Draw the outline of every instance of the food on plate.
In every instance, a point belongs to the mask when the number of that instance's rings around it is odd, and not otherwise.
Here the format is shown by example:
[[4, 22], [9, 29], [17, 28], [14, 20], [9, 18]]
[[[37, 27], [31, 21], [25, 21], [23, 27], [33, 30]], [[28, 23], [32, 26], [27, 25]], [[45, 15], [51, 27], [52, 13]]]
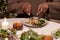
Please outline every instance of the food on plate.
[[5, 40], [5, 38], [0, 37], [0, 40]]
[[27, 23], [31, 24], [32, 25], [33, 25], [39, 21], [34, 19], [29, 19]]
[[42, 26], [46, 24], [44, 23], [46, 23], [44, 19], [30, 19], [26, 21], [26, 25], [29, 24], [31, 24], [28, 26], [32, 25], [33, 26], [42, 27]]
[[43, 38], [43, 40], [53, 40], [53, 37], [50, 35], [44, 35]]
[[0, 32], [0, 37], [4, 38], [9, 37], [10, 34], [6, 31], [8, 30], [5, 30], [1, 29]]
[[36, 25], [41, 26], [45, 23], [45, 20], [38, 20], [38, 24], [37, 22]]
[[30, 31], [24, 32], [22, 33], [20, 39], [21, 40], [42, 40], [43, 35], [41, 35], [43, 34], [39, 35], [35, 32], [32, 30], [28, 30]]
[[10, 36], [8, 40], [18, 40], [18, 39], [16, 35], [11, 35], [13, 36]]
[[[11, 39], [8, 37], [15, 35], [16, 35], [16, 31], [13, 29], [3, 30], [2, 28], [0, 31], [0, 38], [1, 40], [5, 38]], [[9, 32], [7, 31], [9, 30]], [[14, 31], [13, 32], [13, 30], [14, 30]], [[13, 39], [14, 39], [14, 38], [13, 37]]]
[[[5, 40], [5, 38], [8, 38], [10, 40], [10, 39], [14, 39], [14, 40], [16, 39], [11, 36], [15, 36], [16, 38], [15, 34], [16, 36], [16, 32], [15, 29], [10, 29], [6, 30], [1, 29], [0, 32], [0, 40]], [[9, 30], [10, 32], [7, 31]]]
[[57, 31], [53, 33], [53, 36], [56, 38], [60, 38], [60, 29], [57, 30]]
[[23, 28], [23, 24], [21, 22], [17, 22], [13, 24], [13, 28], [18, 30], [22, 30]]
[[[8, 40], [17, 40], [16, 31], [18, 30], [12, 28], [12, 29], [9, 29], [11, 31], [7, 33], [10, 33], [10, 36], [9, 37]], [[11, 32], [11, 33], [10, 32]]]
[[14, 35], [16, 35], [16, 32], [17, 30], [13, 28], [11, 29], [7, 29], [11, 31], [10, 32]]

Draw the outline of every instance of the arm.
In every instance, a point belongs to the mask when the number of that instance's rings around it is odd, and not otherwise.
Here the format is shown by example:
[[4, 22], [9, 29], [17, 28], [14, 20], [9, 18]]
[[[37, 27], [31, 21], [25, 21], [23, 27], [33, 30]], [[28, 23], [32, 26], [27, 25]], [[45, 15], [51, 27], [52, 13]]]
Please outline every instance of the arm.
[[13, 3], [17, 3], [19, 1], [17, 0], [7, 0], [7, 5], [9, 5]]
[[48, 2], [49, 9], [50, 8], [54, 8], [52, 9], [60, 10], [60, 2]]
[[41, 14], [41, 12], [45, 13], [48, 8], [50, 9], [54, 9], [55, 10], [60, 11], [60, 2], [47, 2], [45, 3], [39, 4], [37, 12], [39, 14]]
[[[60, 2], [47, 2], [45, 3], [39, 4], [37, 14], [38, 12], [38, 14], [40, 17], [44, 15], [45, 15], [46, 9], [50, 8], [49, 9], [49, 13], [53, 14], [52, 13], [55, 15], [60, 15], [56, 13], [60, 13]], [[39, 15], [39, 14], [40, 14], [41, 15]]]
[[11, 12], [19, 13], [23, 13], [23, 11], [27, 13], [29, 15], [30, 15], [31, 9], [31, 4], [27, 2], [23, 2], [19, 3], [13, 3], [7, 6], [8, 10]]

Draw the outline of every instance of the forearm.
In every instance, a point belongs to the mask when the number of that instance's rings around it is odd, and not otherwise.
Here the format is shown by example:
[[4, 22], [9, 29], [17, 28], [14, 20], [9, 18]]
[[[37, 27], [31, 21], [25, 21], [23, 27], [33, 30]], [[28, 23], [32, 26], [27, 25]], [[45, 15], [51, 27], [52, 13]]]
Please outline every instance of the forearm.
[[60, 10], [60, 2], [48, 2], [48, 4], [49, 8], [53, 8], [59, 10]]
[[17, 0], [7, 0], [7, 5], [9, 5], [13, 3], [17, 3], [19, 1]]

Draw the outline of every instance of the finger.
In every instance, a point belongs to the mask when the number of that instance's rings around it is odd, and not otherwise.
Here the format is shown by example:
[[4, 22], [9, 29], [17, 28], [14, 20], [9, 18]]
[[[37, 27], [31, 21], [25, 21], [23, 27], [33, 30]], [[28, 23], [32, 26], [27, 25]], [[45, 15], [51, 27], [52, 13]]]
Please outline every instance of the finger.
[[43, 12], [42, 11], [42, 7], [40, 11], [39, 9], [39, 13]]
[[26, 12], [29, 16], [30, 15], [30, 11], [27, 7]]
[[30, 13], [27, 14], [30, 15]]
[[38, 15], [42, 12], [42, 8], [39, 10], [38, 11], [36, 15]]
[[42, 12], [43, 12], [43, 13], [47, 11], [47, 9], [45, 7]]

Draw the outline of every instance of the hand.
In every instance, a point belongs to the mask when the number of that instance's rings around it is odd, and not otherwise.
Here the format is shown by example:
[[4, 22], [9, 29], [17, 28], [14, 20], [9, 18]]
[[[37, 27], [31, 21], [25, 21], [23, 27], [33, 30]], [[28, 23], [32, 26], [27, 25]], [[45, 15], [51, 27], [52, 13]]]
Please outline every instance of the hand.
[[48, 7], [48, 3], [41, 3], [43, 4], [39, 4], [37, 12], [37, 16], [38, 15], [43, 12], [44, 13], [47, 11]]
[[31, 5], [28, 3], [24, 3], [23, 6], [23, 11], [24, 11], [29, 15], [30, 15], [31, 9]]

